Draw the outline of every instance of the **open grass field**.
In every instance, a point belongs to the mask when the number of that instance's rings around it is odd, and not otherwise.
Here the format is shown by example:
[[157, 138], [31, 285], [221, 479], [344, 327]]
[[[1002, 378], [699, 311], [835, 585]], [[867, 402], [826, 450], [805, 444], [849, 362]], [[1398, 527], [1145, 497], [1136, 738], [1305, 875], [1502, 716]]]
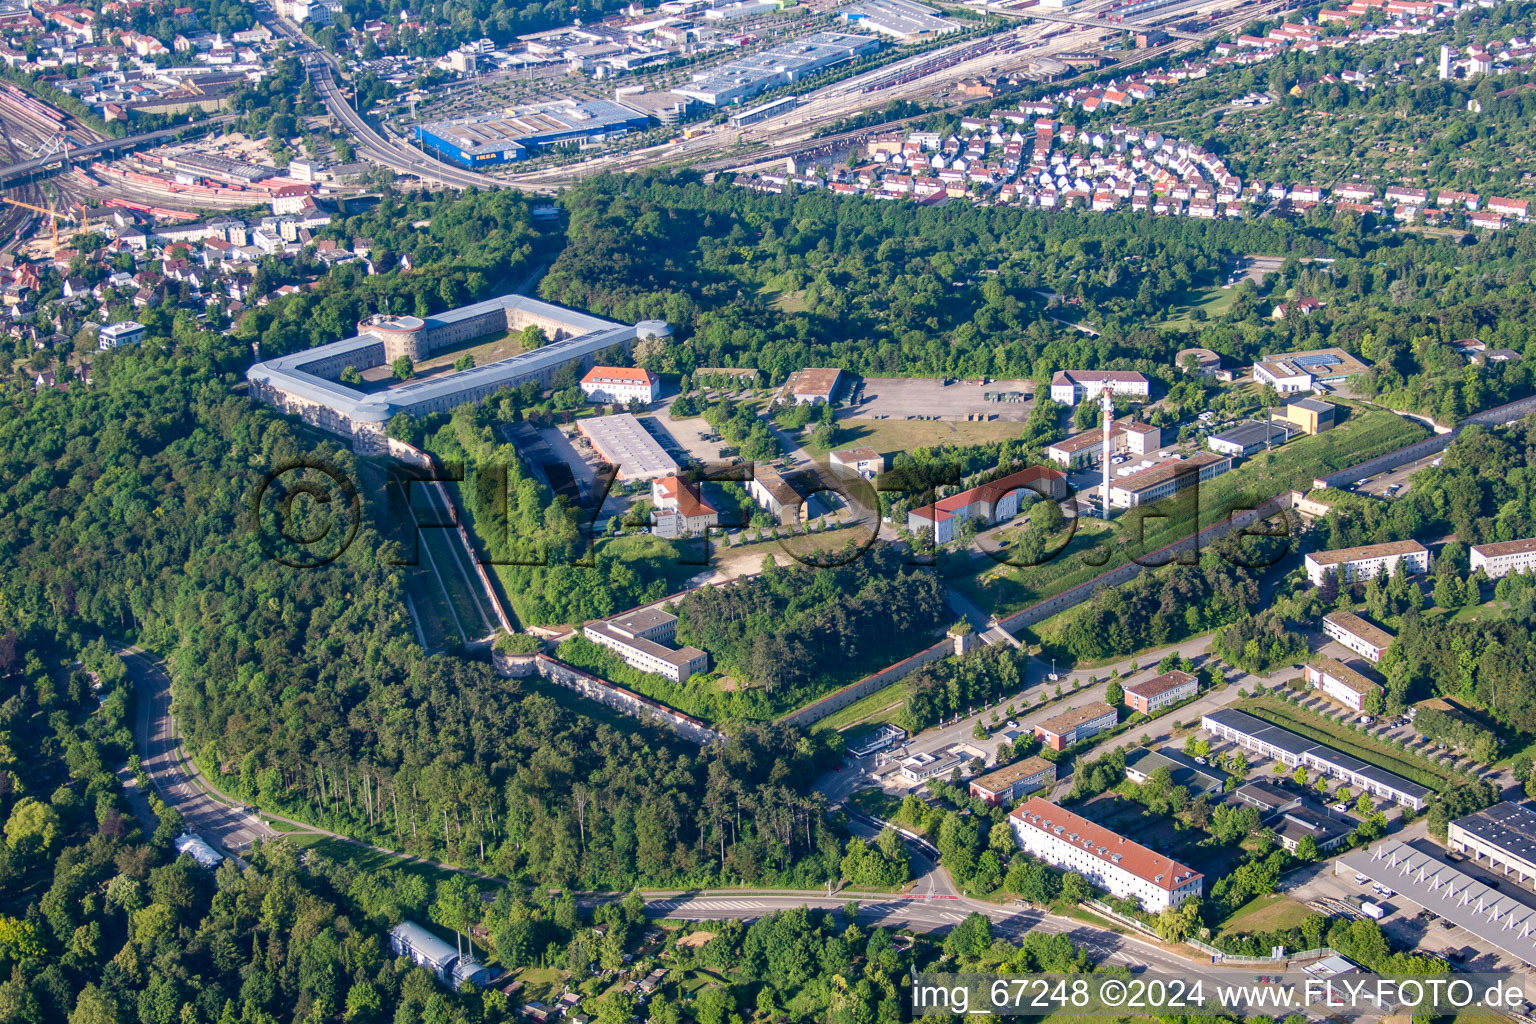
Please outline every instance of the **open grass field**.
[[1430, 761], [1398, 750], [1363, 733], [1359, 733], [1331, 720], [1301, 709], [1269, 694], [1244, 701], [1242, 710], [1264, 720], [1355, 757], [1424, 786], [1443, 791], [1456, 784], [1460, 776]]
[[1217, 284], [1206, 288], [1191, 290], [1181, 294], [1170, 308], [1168, 317], [1153, 327], [1187, 328], [1193, 326], [1195, 312], [1199, 310], [1204, 312], [1208, 318], [1214, 319], [1222, 315], [1235, 304], [1238, 294], [1236, 289]]
[[493, 336], [477, 338], [439, 351], [415, 365], [417, 374], [443, 367], [450, 367], [465, 354], [473, 356], [476, 366], [483, 366], [525, 352], [520, 331], [507, 331]]
[[1266, 894], [1257, 896], [1239, 908], [1222, 923], [1217, 932], [1218, 938], [1241, 934], [1254, 934], [1286, 930], [1299, 926], [1302, 920], [1314, 911], [1297, 901], [1281, 894]]
[[905, 704], [904, 681], [899, 680], [812, 724], [811, 731], [841, 730], [857, 725], [871, 725], [895, 721]]
[[437, 579], [423, 557], [419, 565], [410, 569], [406, 585], [417, 620], [428, 648], [436, 649], [451, 641], [461, 641], [466, 639], [455, 624], [447, 597]]
[[[987, 422], [940, 420], [913, 421], [894, 419], [881, 420], [850, 418], [838, 420], [836, 450], [864, 445], [886, 455], [925, 447], [986, 444], [1019, 437], [1021, 433], [1021, 424], [1002, 420]], [[832, 449], [818, 449], [807, 443], [807, 450], [820, 453]]]

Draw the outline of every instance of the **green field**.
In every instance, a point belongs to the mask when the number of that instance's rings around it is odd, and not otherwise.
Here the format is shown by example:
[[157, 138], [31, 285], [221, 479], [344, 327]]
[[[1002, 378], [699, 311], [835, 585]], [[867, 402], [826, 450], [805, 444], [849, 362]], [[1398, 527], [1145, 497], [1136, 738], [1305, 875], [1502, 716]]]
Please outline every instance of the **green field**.
[[1400, 751], [1365, 734], [1356, 732], [1339, 723], [1296, 707], [1269, 694], [1244, 701], [1242, 710], [1264, 720], [1355, 757], [1417, 783], [1441, 791], [1457, 783], [1461, 776], [1417, 756]]
[[[348, 863], [363, 869], [375, 872], [385, 869], [399, 870], [422, 876], [433, 889], [439, 881], [452, 877], [456, 873], [427, 862], [410, 860], [341, 839], [312, 833], [291, 833], [283, 840], [302, 849], [312, 850], [334, 861]], [[500, 883], [481, 879], [482, 886], [489, 889]]]
[[895, 419], [882, 420], [851, 418], [837, 420], [837, 440], [833, 448], [819, 449], [806, 438], [805, 447], [808, 451], [822, 452], [856, 446], [867, 446], [886, 455], [939, 445], [972, 445], [993, 443], [1020, 437], [1023, 427], [1021, 423], [1001, 420], [986, 422], [940, 420], [914, 421]]
[[1170, 308], [1170, 315], [1153, 327], [1165, 327], [1188, 328], [1194, 325], [1195, 310], [1202, 310], [1210, 320], [1218, 318], [1234, 305], [1238, 296], [1236, 287], [1228, 288], [1219, 284], [1201, 289], [1192, 289], [1179, 296]]
[[847, 727], [863, 723], [871, 725], [895, 721], [905, 704], [904, 680], [899, 680], [810, 725], [811, 731], [841, 730]]
[[1255, 934], [1287, 930], [1300, 926], [1302, 919], [1315, 912], [1303, 904], [1282, 894], [1264, 894], [1256, 897], [1232, 913], [1221, 925], [1217, 933], [1218, 937], [1242, 934]]

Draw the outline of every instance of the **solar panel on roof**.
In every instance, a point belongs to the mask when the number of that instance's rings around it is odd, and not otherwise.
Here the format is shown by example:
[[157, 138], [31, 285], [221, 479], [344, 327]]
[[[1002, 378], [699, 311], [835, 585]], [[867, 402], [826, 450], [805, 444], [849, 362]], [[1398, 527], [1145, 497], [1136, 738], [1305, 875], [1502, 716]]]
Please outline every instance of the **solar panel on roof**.
[[1291, 361], [1297, 365], [1304, 368], [1325, 367], [1343, 363], [1338, 357], [1329, 353], [1320, 353], [1304, 356], [1292, 357]]

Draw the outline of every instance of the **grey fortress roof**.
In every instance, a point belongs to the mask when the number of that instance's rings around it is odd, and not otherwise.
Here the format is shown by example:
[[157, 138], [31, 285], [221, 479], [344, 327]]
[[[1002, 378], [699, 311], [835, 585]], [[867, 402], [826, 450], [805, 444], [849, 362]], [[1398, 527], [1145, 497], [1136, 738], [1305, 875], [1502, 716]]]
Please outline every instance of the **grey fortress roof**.
[[[369, 348], [383, 345], [383, 338], [371, 329], [354, 337], [256, 363], [246, 371], [250, 383], [328, 407], [351, 422], [383, 425], [397, 413], [448, 398], [501, 385], [512, 386], [610, 347], [640, 338], [669, 336], [670, 330], [664, 321], [643, 321], [631, 327], [520, 295], [505, 295], [427, 317], [419, 330], [431, 331], [498, 311], [521, 312], [558, 322], [570, 335], [536, 349], [468, 370], [436, 377], [373, 394], [366, 394], [313, 372], [309, 368], [356, 353], [359, 367], [382, 364], [383, 358], [367, 359]], [[416, 318], [398, 317], [394, 331], [419, 329], [404, 323]]]

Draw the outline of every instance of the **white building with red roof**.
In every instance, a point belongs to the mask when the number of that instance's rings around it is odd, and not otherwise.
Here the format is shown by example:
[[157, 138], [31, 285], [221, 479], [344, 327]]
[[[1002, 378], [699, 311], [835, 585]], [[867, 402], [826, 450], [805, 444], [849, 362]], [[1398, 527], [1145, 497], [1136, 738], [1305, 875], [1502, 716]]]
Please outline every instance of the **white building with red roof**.
[[1129, 371], [1109, 371], [1068, 370], [1055, 372], [1051, 384], [1051, 400], [1072, 406], [1084, 399], [1095, 400], [1102, 391], [1108, 389], [1112, 394], [1143, 398], [1150, 397], [1150, 384], [1148, 378], [1139, 372]]
[[580, 387], [589, 400], [595, 402], [608, 402], [625, 404], [636, 399], [646, 404], [654, 402], [659, 395], [661, 382], [659, 377], [645, 369], [607, 366], [593, 366], [580, 381]]
[[946, 544], [954, 539], [956, 527], [966, 519], [977, 519], [986, 527], [1012, 518], [1019, 513], [1022, 491], [1029, 490], [1044, 497], [1056, 499], [1065, 496], [1065, 474], [1055, 469], [1034, 466], [910, 511], [908, 515], [907, 529], [914, 534], [921, 530], [931, 530], [934, 544]]
[[1118, 897], [1138, 899], [1146, 911], [1153, 913], [1181, 904], [1187, 898], [1200, 896], [1203, 891], [1203, 875], [1184, 865], [1044, 799], [1034, 796], [1010, 813], [1009, 822], [1022, 850], [1064, 871], [1075, 871], [1094, 885]]
[[704, 501], [695, 485], [677, 476], [668, 476], [652, 480], [652, 501], [656, 511], [653, 515], [653, 523], [658, 534], [664, 537], [698, 536], [719, 523], [718, 511]]

